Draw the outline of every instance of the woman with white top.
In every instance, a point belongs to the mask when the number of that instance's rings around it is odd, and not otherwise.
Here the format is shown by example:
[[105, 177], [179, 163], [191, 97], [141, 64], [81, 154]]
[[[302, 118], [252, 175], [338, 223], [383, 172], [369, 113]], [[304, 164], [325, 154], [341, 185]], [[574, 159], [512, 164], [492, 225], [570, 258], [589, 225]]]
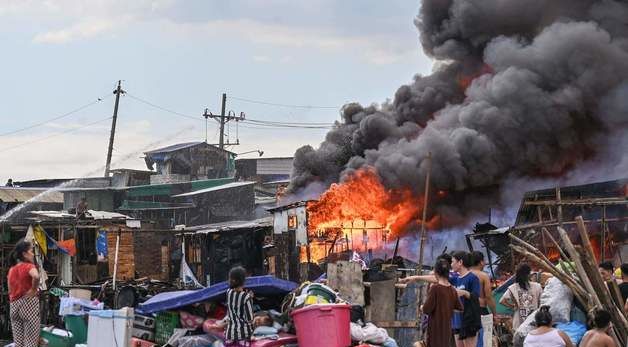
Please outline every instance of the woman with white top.
[[574, 347], [574, 346], [569, 337], [563, 332], [552, 327], [552, 317], [549, 311], [549, 306], [541, 306], [535, 315], [535, 320], [537, 328], [529, 332], [524, 341], [524, 347]]
[[513, 330], [516, 330], [525, 319], [540, 306], [540, 299], [542, 292], [542, 288], [540, 284], [535, 282], [530, 281], [531, 269], [528, 264], [523, 263], [517, 268], [515, 276], [515, 283], [510, 285], [500, 300], [501, 304], [514, 310], [512, 325]]

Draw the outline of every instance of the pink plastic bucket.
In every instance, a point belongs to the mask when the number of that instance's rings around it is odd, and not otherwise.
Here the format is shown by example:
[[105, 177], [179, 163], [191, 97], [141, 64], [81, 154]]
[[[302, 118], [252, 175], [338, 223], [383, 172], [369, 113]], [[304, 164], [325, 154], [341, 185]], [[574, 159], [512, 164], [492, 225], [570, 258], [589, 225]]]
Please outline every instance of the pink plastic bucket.
[[291, 313], [296, 329], [299, 347], [346, 347], [351, 345], [350, 326], [350, 306], [343, 304], [319, 304], [312, 305], [296, 310]]

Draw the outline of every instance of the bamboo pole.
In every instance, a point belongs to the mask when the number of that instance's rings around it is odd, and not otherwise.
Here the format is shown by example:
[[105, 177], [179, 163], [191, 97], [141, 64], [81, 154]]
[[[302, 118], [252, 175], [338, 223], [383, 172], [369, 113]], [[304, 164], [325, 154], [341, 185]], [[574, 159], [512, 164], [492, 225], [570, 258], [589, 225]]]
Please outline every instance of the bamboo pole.
[[587, 295], [585, 291], [571, 278], [567, 275], [557, 270], [552, 264], [548, 264], [540, 258], [530, 252], [519, 246], [513, 245], [512, 248], [516, 251], [537, 264], [548, 272], [549, 272], [571, 289], [574, 294], [580, 302], [587, 303]]
[[561, 200], [562, 200], [561, 196], [561, 192], [560, 187], [556, 187], [556, 193], [557, 213], [557, 218], [559, 225], [559, 227], [563, 227], [563, 220], [562, 205]]
[[600, 297], [613, 318], [613, 322], [619, 334], [619, 338], [625, 343], [628, 336], [628, 321], [623, 313], [612, 299], [611, 292], [597, 269], [597, 265], [595, 263], [594, 253], [583, 218], [579, 215], [575, 220], [583, 245], [583, 252], [585, 255], [584, 261], [589, 264], [590, 275]]
[[[577, 272], [589, 294], [591, 300], [588, 304], [587, 310], [589, 311], [594, 307], [604, 307], [593, 286], [590, 279], [587, 274], [582, 263], [581, 258], [575, 247], [569, 238], [565, 230], [559, 227], [558, 229], [560, 237], [564, 244], [567, 251], [570, 255], [576, 267]], [[623, 346], [622, 339], [620, 339], [618, 334], [613, 330], [612, 336], [618, 346]]]
[[[578, 288], [578, 293], [583, 300], [585, 296], [585, 291], [579, 283], [573, 278], [569, 275], [564, 272], [557, 269], [550, 260], [545, 257], [540, 251], [531, 245], [513, 235], [510, 235], [513, 240], [521, 245], [529, 252], [539, 259], [536, 262], [540, 265], [544, 265], [544, 268], [549, 268], [551, 273], [558, 277], [563, 278], [560, 280], [567, 285], [568, 283], [571, 287]], [[513, 245], [514, 248], [518, 246]]]
[[564, 251], [563, 249], [553, 236], [551, 234], [547, 228], [543, 227], [542, 227], [541, 231], [546, 234], [554, 246], [555, 247], [556, 247], [559, 252], [561, 256], [565, 261], [566, 266], [571, 270], [571, 273], [576, 273], [575, 269], [571, 263], [570, 259]]
[[[426, 169], [427, 170], [426, 175], [423, 206], [422, 217], [420, 240], [419, 258], [417, 268], [418, 275], [422, 275], [423, 271], [423, 266], [424, 250], [426, 238], [426, 224], [429, 193], [429, 189], [431, 170], [431, 161], [432, 159], [431, 152], [428, 152], [427, 158]], [[423, 295], [424, 291], [420, 285], [417, 285], [417, 291], [416, 295], [417, 299], [416, 320], [420, 320], [421, 316], [421, 307], [423, 303]], [[418, 338], [423, 338], [423, 329], [421, 324], [419, 324]]]
[[418, 270], [421, 272], [423, 267], [424, 249], [426, 238], [426, 227], [427, 211], [429, 195], [429, 189], [431, 170], [431, 151], [427, 157], [426, 170], [427, 170], [425, 183], [424, 196], [422, 216], [421, 231], [421, 242], [419, 252]]
[[585, 303], [590, 307], [594, 307], [595, 306], [602, 307], [602, 303], [595, 293], [593, 286], [583, 267], [580, 257], [573, 244], [569, 238], [565, 230], [559, 227], [558, 229], [560, 237], [564, 245], [567, 252], [574, 263], [576, 270], [576, 272], [581, 279], [583, 283], [582, 283], [585, 289], [589, 295], [589, 302]]

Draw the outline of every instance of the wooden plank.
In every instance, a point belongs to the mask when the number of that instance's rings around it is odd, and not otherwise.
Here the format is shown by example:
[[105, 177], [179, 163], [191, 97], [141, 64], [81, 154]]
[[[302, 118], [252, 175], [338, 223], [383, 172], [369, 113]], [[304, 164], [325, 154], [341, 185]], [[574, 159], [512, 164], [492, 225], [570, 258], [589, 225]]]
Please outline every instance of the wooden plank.
[[342, 261], [335, 262], [337, 263], [328, 264], [327, 272], [328, 278], [328, 286], [337, 291], [343, 299], [352, 304], [363, 306], [365, 304], [364, 295], [364, 286], [362, 278], [362, 272], [360, 264], [354, 262]]
[[[417, 301], [418, 300], [416, 287], [420, 287], [420, 283], [409, 283], [406, 290], [397, 290], [397, 310], [395, 320], [398, 321], [414, 321], [421, 320], [417, 316], [417, 312], [416, 307], [418, 306]], [[397, 342], [399, 346], [412, 346], [414, 342], [418, 340], [419, 334], [418, 326], [417, 329], [396, 329], [391, 337], [393, 337]]]
[[[370, 289], [370, 304], [367, 308], [366, 317], [368, 321], [396, 321], [396, 315], [395, 309], [396, 305], [396, 290], [394, 285], [397, 280], [388, 280], [384, 281], [372, 282]], [[388, 334], [393, 337], [393, 331], [389, 330]]]

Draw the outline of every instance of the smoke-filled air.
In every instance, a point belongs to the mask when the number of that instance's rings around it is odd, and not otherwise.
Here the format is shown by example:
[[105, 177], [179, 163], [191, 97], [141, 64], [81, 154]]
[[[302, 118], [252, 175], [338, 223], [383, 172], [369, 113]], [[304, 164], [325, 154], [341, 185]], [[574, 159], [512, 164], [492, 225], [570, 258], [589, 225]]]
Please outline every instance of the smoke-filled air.
[[576, 175], [626, 176], [628, 167], [626, 140], [628, 125], [628, 1], [544, 0], [424, 0], [415, 21], [423, 51], [434, 60], [434, 72], [428, 76], [417, 75], [410, 84], [399, 87], [391, 102], [366, 106], [355, 103], [345, 105], [341, 110], [342, 118], [317, 149], [307, 146], [297, 149], [289, 191], [296, 197], [311, 197], [312, 192], [320, 193], [333, 183], [346, 181], [358, 170], [373, 169], [386, 189], [411, 189], [417, 197], [422, 196], [427, 169], [427, 155], [431, 153], [431, 189], [436, 193], [429, 214], [439, 213], [446, 227], [463, 223], [470, 215], [505, 206], [510, 185], [525, 182], [548, 182], [572, 179]]

